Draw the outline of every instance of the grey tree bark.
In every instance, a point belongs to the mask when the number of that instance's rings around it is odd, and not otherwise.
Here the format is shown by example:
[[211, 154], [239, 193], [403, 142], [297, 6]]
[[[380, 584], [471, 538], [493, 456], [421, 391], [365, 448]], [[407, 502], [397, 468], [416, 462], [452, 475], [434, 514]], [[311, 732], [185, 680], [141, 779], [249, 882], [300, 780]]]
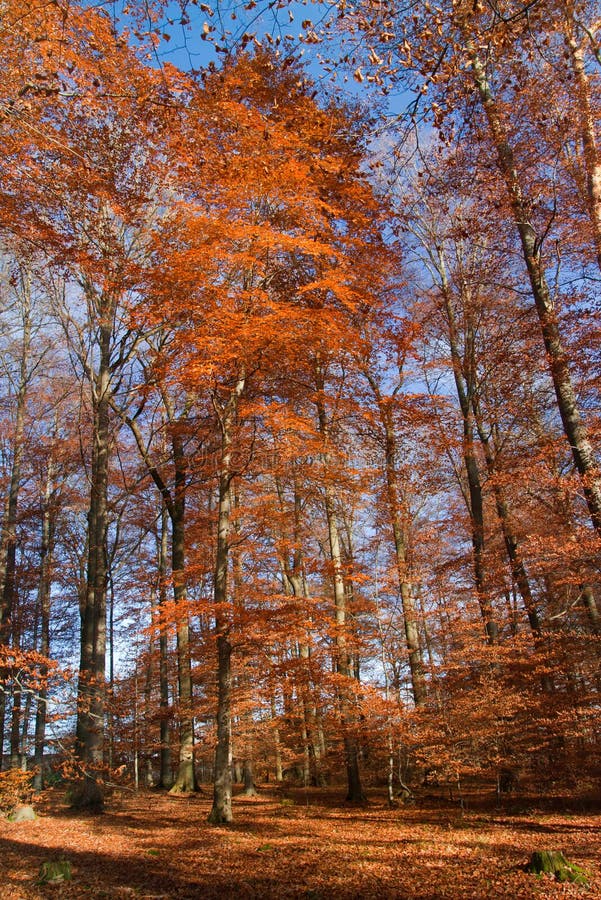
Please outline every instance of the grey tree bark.
[[[21, 475], [25, 449], [25, 422], [28, 390], [32, 375], [30, 363], [32, 332], [32, 320], [31, 271], [27, 263], [17, 265], [17, 285], [15, 290], [21, 336], [20, 354], [14, 380], [14, 402], [15, 412], [10, 477], [0, 537], [0, 642], [9, 643], [12, 631], [11, 618], [13, 614], [16, 595], [16, 560], [18, 507], [21, 488]], [[11, 765], [19, 766], [21, 688], [17, 682], [13, 687], [12, 694], [13, 703], [11, 721]], [[4, 739], [6, 694], [5, 690], [0, 690], [0, 769], [2, 765], [1, 749], [4, 745]], [[2, 682], [6, 685], [9, 673], [1, 673]]]
[[[324, 398], [325, 379], [319, 362], [316, 366], [316, 406], [319, 430], [323, 443], [322, 457], [326, 476], [324, 486], [324, 504], [327, 525], [333, 589], [336, 628], [335, 647], [335, 663], [337, 672], [350, 682], [353, 675], [347, 635], [347, 607], [339, 524], [336, 509], [335, 491], [329, 477], [330, 459], [330, 428]], [[353, 712], [353, 700], [349, 693], [349, 687], [341, 687], [339, 694], [339, 701], [345, 756], [348, 789], [346, 798], [350, 802], [365, 802], [365, 796], [361, 782], [359, 763], [359, 747], [354, 733], [355, 719]]]
[[215, 754], [213, 794], [213, 804], [207, 820], [213, 825], [232, 823], [232, 749], [231, 728], [232, 706], [232, 685], [230, 627], [230, 618], [228, 608], [228, 576], [232, 503], [231, 496], [231, 483], [235, 473], [232, 468], [232, 446], [239, 401], [246, 385], [246, 374], [241, 370], [226, 400], [222, 402], [215, 395], [214, 406], [218, 417], [221, 435], [221, 443], [218, 494], [218, 518], [214, 589], [215, 629], [217, 648], [217, 674], [218, 696], [217, 719], [217, 744]]
[[497, 155], [498, 167], [507, 190], [537, 313], [564, 432], [571, 450], [576, 469], [580, 476], [584, 495], [593, 527], [601, 535], [601, 478], [600, 469], [576, 395], [569, 366], [569, 356], [563, 341], [556, 309], [547, 281], [542, 250], [544, 235], [537, 232], [531, 221], [529, 201], [522, 187], [513, 148], [510, 142], [499, 107], [490, 86], [485, 69], [466, 23], [463, 32], [474, 83], [487, 120], [489, 130]]
[[413, 587], [410, 579], [406, 516], [403, 514], [405, 506], [403, 502], [397, 463], [398, 452], [392, 407], [393, 398], [385, 397], [376, 377], [367, 369], [364, 374], [369, 384], [376, 402], [384, 437], [384, 460], [389, 518], [392, 525], [396, 562], [413, 696], [416, 707], [423, 706], [427, 698], [427, 692], [423, 666], [422, 650], [420, 644], [418, 619], [413, 596]]
[[[179, 727], [180, 733], [178, 770], [169, 791], [175, 795], [198, 790], [194, 765], [194, 737], [193, 692], [189, 640], [189, 624], [187, 610], [186, 555], [185, 533], [186, 525], [186, 498], [188, 479], [188, 466], [182, 432], [182, 428], [192, 407], [192, 398], [187, 398], [182, 412], [178, 415], [166, 390], [160, 390], [169, 430], [170, 453], [174, 471], [173, 488], [169, 487], [165, 477], [156, 463], [145, 440], [136, 415], [122, 417], [133, 433], [140, 454], [154, 483], [161, 495], [163, 507], [171, 523], [171, 570], [173, 585], [173, 595], [177, 613], [176, 635], [178, 671]], [[168, 737], [168, 724], [164, 717], [168, 704], [168, 688], [166, 668], [167, 638], [163, 631], [159, 637], [161, 660], [161, 738], [162, 748], [161, 779], [164, 787], [170, 780], [170, 751]], [[163, 521], [159, 554], [159, 576], [164, 586], [165, 560], [167, 535]]]
[[112, 381], [111, 358], [117, 300], [115, 295], [97, 293], [93, 285], [85, 280], [84, 287], [90, 307], [97, 317], [98, 361], [95, 370], [89, 362], [87, 366], [92, 402], [92, 448], [90, 470], [90, 494], [87, 520], [88, 526], [88, 541], [85, 591], [80, 608], [81, 632], [77, 701], [76, 754], [80, 767], [80, 777], [72, 789], [72, 806], [98, 812], [103, 810], [104, 794], [102, 775], [104, 744], [107, 587], [107, 564], [108, 492], [111, 434], [110, 412], [112, 397]]
[[[51, 504], [53, 485], [53, 473], [52, 458], [49, 458], [44, 495], [40, 555], [40, 571], [38, 585], [38, 603], [40, 611], [40, 654], [47, 659], [50, 653], [50, 631], [51, 591], [55, 528], [55, 514]], [[47, 665], [42, 664], [40, 671], [42, 682], [36, 699], [35, 742], [34, 760], [35, 772], [33, 786], [39, 792], [44, 786], [43, 764], [46, 735], [47, 709], [47, 686], [45, 680], [48, 673]]]

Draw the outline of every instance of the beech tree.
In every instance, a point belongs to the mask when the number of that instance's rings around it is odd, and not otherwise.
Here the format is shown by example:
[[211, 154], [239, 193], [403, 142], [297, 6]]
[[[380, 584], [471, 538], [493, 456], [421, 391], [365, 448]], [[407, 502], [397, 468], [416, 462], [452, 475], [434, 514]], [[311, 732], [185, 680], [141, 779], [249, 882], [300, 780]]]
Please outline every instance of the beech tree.
[[[151, 342], [149, 348], [156, 366], [145, 364], [145, 382], [140, 402], [136, 410], [122, 413], [124, 420], [131, 429], [146, 469], [159, 492], [162, 506], [171, 523], [171, 576], [173, 584], [174, 615], [176, 623], [180, 730], [179, 768], [171, 789], [174, 794], [197, 790], [193, 751], [194, 739], [193, 703], [187, 589], [186, 544], [186, 505], [190, 476], [190, 445], [198, 430], [189, 423], [199, 411], [195, 396], [190, 392], [179, 403], [169, 374], [163, 371], [167, 354], [168, 337], [160, 334], [156, 347]], [[152, 387], [157, 393], [160, 410], [158, 434], [155, 423], [156, 413], [149, 419], [150, 433], [147, 439], [144, 434], [144, 414]], [[164, 545], [167, 535], [162, 525], [159, 553], [160, 576], [163, 581], [167, 577]], [[159, 624], [163, 669], [165, 665], [165, 620]], [[161, 778], [164, 787], [168, 774], [163, 763]], [[164, 704], [166, 689], [163, 671], [162, 694]], [[159, 592], [164, 591], [164, 584], [159, 584]], [[165, 606], [163, 593], [161, 605]]]
[[[4, 306], [6, 310], [12, 310], [16, 320], [12, 326], [11, 345], [8, 354], [3, 353], [2, 366], [4, 376], [10, 384], [14, 398], [14, 417], [10, 466], [0, 538], [0, 632], [4, 643], [9, 643], [11, 620], [17, 619], [17, 522], [19, 499], [22, 485], [27, 407], [27, 396], [35, 369], [35, 362], [32, 358], [32, 339], [34, 316], [32, 292], [32, 270], [26, 259], [13, 260], [11, 267], [7, 266], [5, 282], [2, 286], [6, 297]], [[16, 686], [13, 692], [11, 743], [11, 756], [18, 761], [20, 739], [19, 735], [21, 692]], [[3, 746], [6, 688], [2, 692], [2, 703], [0, 707], [0, 746]], [[17, 359], [10, 359], [13, 348], [17, 350]], [[12, 301], [8, 296], [9, 291], [14, 294]]]
[[[359, 152], [342, 133], [344, 113], [333, 109], [320, 110], [298, 84], [298, 72], [281, 70], [269, 55], [260, 55], [254, 60], [243, 57], [220, 80], [210, 78], [191, 108], [190, 167], [187, 173], [189, 188], [179, 215], [189, 244], [184, 254], [179, 248], [165, 263], [177, 275], [169, 301], [176, 322], [179, 318], [178, 340], [193, 348], [190, 367], [194, 388], [209, 391], [219, 429], [216, 562], [214, 589], [218, 662], [219, 710], [213, 822], [231, 820], [231, 655], [228, 577], [231, 522], [231, 492], [233, 479], [239, 476], [231, 460], [252, 455], [252, 448], [236, 447], [257, 415], [252, 406], [245, 415], [242, 404], [259, 402], [269, 372], [290, 358], [290, 341], [279, 341], [280, 323], [304, 345], [325, 322], [324, 313], [331, 302], [334, 316], [356, 307], [353, 245], [362, 238], [358, 223], [352, 222], [352, 233], [347, 237], [337, 224], [338, 216], [351, 225], [345, 207], [345, 189], [339, 190], [336, 176], [343, 171], [349, 184], [370, 203], [369, 192], [357, 171]], [[208, 186], [200, 206], [196, 198], [198, 177], [205, 180], [212, 166], [218, 175]], [[219, 159], [212, 161], [210, 137], [219, 121]], [[226, 140], [230, 145], [226, 167], [222, 162]], [[193, 166], [202, 152], [203, 167], [198, 173]], [[181, 291], [187, 299], [187, 306], [177, 306]], [[361, 223], [368, 235], [373, 228], [365, 218]], [[189, 296], [198, 296], [197, 305], [190, 310]], [[216, 262], [227, 274], [224, 278], [214, 269]], [[201, 134], [204, 146], [193, 152]], [[305, 132], [298, 132], [302, 118]], [[192, 323], [185, 321], [192, 311]]]
[[[401, 458], [402, 443], [397, 426], [399, 414], [409, 417], [410, 412], [408, 405], [403, 406], [404, 367], [413, 336], [403, 328], [403, 323], [392, 319], [391, 323], [369, 322], [363, 341], [364, 354], [359, 364], [370, 391], [373, 411], [375, 437], [381, 457], [384, 471], [386, 501], [388, 518], [391, 524], [407, 651], [411, 676], [413, 698], [416, 706], [421, 706], [426, 702], [427, 694], [424, 672], [422, 651], [411, 561], [411, 535], [412, 525], [407, 486], [407, 478]], [[383, 353], [390, 359], [390, 368], [396, 368], [395, 381], [388, 385], [389, 371], [380, 367], [378, 356]]]
[[[344, 101], [336, 83], [328, 94], [294, 58], [294, 37], [246, 35], [229, 55], [209, 4], [203, 4], [205, 43], [222, 41], [222, 62], [188, 73], [161, 61], [162, 5], [130, 7], [137, 41], [104, 11], [57, 4], [30, 7], [8, 0], [0, 27], [0, 238], [15, 251], [1, 297], [17, 303], [0, 315], [0, 411], [5, 427], [0, 448], [0, 650], [12, 765], [23, 765], [32, 747], [41, 780], [57, 651], [78, 652], [75, 802], [101, 810], [106, 773], [130, 767], [136, 789], [142, 776], [180, 793], [196, 789], [198, 777], [213, 778], [212, 824], [230, 823], [234, 777], [251, 793], [262, 774], [321, 785], [345, 772], [349, 801], [362, 802], [366, 783], [386, 777], [389, 801], [411, 767], [435, 765], [460, 788], [466, 775], [496, 779], [514, 757], [545, 772], [577, 758], [577, 717], [585, 721], [585, 746], [597, 747], [600, 493], [597, 457], [601, 376], [597, 346], [600, 254], [596, 16], [592, 3], [447, 3], [404, 10], [388, 3], [327, 4], [328, 27], [304, 19], [298, 43], [316, 47], [331, 75], [361, 82], [359, 101]], [[406, 117], [376, 118], [387, 91], [415, 91]], [[171, 748], [179, 735], [179, 769], [171, 786]], [[79, 641], [72, 633], [71, 605], [80, 611]]]
[[419, 97], [429, 92], [433, 95], [430, 104], [434, 123], [445, 138], [461, 117], [472, 114], [471, 99], [475, 97], [480, 105], [480, 115], [477, 119], [478, 137], [489, 150], [480, 156], [487, 168], [492, 154], [496, 162], [496, 176], [504, 191], [506, 212], [511, 219], [522, 254], [528, 283], [538, 318], [562, 424], [582, 485], [592, 524], [599, 531], [601, 519], [601, 497], [595, 453], [574, 384], [568, 351], [557, 308], [549, 283], [549, 261], [545, 254], [549, 224], [542, 207], [535, 202], [527, 157], [519, 140], [511, 105], [504, 102], [506, 94], [512, 92], [512, 77], [520, 67], [523, 56], [529, 57], [537, 27], [548, 34], [548, 26], [542, 24], [542, 7], [508, 3], [501, 8], [490, 9], [462, 4], [421, 11], [412, 18], [399, 16], [394, 9], [385, 6], [378, 10], [358, 9], [347, 18], [349, 26], [367, 34], [372, 45], [371, 63], [379, 80], [387, 77], [402, 78], [402, 72], [418, 93], [415, 110], [420, 108]]
[[[136, 345], [136, 336], [124, 318], [124, 310], [135, 285], [135, 269], [144, 257], [144, 241], [139, 226], [156, 207], [156, 199], [148, 196], [142, 176], [149, 148], [140, 154], [140, 133], [133, 130], [133, 122], [147, 122], [146, 137], [151, 138], [152, 126], [141, 116], [139, 102], [152, 88], [153, 77], [139, 65], [103, 15], [77, 12], [68, 19], [66, 42], [74, 44], [82, 27], [97, 38], [104, 50], [100, 69], [91, 46], [61, 73], [73, 89], [63, 98], [56, 94], [52, 106], [40, 111], [40, 124], [46, 130], [34, 154], [25, 142], [19, 152], [22, 165], [28, 165], [31, 173], [26, 193], [15, 184], [15, 159], [11, 173], [12, 203], [18, 203], [30, 237], [44, 242], [47, 253], [60, 254], [69, 285], [57, 309], [74, 361], [89, 387], [91, 440], [89, 464], [90, 500], [88, 516], [86, 593], [81, 606], [81, 654], [79, 674], [78, 754], [83, 766], [80, 803], [92, 807], [100, 807], [103, 800], [96, 775], [103, 765], [104, 695], [106, 643], [106, 595], [107, 577], [106, 538], [108, 523], [109, 462], [113, 435], [111, 404]], [[127, 82], [134, 92], [121, 108], [118, 102], [107, 103], [103, 94], [108, 85]], [[87, 316], [82, 322], [80, 311], [70, 308], [71, 283], [76, 282]], [[45, 186], [51, 169], [57, 179], [57, 192], [49, 193]], [[85, 143], [85, 155], [76, 149]]]

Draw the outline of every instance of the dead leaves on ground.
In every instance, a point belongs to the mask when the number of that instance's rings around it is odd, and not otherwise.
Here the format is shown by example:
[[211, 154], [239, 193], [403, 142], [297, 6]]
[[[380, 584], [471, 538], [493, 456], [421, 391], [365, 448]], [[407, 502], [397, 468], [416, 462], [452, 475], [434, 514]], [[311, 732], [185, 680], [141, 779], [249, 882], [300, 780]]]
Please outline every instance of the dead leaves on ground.
[[[343, 805], [338, 791], [289, 791], [285, 797], [265, 787], [255, 799], [236, 798], [234, 826], [214, 828], [205, 823], [211, 801], [204, 795], [175, 804], [163, 794], [147, 793], [121, 798], [103, 817], [74, 816], [62, 806], [58, 794], [51, 795], [37, 821], [16, 825], [0, 819], [0, 900], [19, 900], [101, 898], [158, 900], [164, 898], [273, 898], [405, 898], [413, 900], [492, 898], [591, 898], [600, 895], [601, 817], [596, 815], [538, 814], [511, 816], [498, 812], [462, 814], [456, 807], [387, 809], [382, 798], [374, 795], [366, 808]], [[591, 874], [590, 887], [584, 888], [526, 874], [522, 868], [534, 849], [557, 848]], [[42, 863], [55, 858], [71, 862], [72, 881], [55, 886], [35, 884]]]

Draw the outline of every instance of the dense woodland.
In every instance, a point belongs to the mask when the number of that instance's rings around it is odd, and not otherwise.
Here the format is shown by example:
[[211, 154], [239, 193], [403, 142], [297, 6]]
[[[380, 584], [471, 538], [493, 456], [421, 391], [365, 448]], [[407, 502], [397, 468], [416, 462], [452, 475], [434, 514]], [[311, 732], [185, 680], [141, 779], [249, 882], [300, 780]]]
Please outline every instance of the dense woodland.
[[[255, 2], [161, 8], [135, 3], [119, 18], [113, 5], [2, 0], [0, 28], [0, 736], [3, 769], [32, 771], [36, 788], [66, 779], [73, 805], [100, 810], [106, 786], [120, 779], [186, 794], [213, 783], [212, 824], [232, 821], [232, 784], [339, 785], [341, 797], [360, 803], [371, 786], [385, 787], [391, 804], [428, 781], [449, 785], [457, 798], [473, 778], [503, 793], [527, 781], [543, 794], [556, 782], [573, 791], [598, 791], [601, 774], [600, 672], [601, 534], [601, 158], [599, 124], [601, 9], [587, 0], [382, 2], [274, 4], [254, 28]], [[207, 64], [194, 69], [169, 62], [168, 48], [182, 31], [207, 46]]]

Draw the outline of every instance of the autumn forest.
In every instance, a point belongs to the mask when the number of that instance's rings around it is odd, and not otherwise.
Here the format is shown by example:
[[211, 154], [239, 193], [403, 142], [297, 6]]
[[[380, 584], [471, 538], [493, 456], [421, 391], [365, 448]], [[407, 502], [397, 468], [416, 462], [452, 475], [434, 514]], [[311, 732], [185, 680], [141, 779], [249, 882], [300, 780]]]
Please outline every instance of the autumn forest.
[[[377, 797], [384, 816], [414, 816], [421, 796], [465, 812], [476, 795], [504, 808], [520, 796], [597, 808], [601, 800], [601, 132], [601, 8], [597, 0], [480, 0], [316, 2], [92, 3], [1, 0], [0, 25], [0, 807], [58, 792], [73, 816], [110, 811], [116, 792], [186, 803], [204, 795], [203, 828], [236, 824], [238, 797], [250, 803], [265, 792], [321, 791], [344, 809], [369, 810]], [[348, 896], [332, 889], [289, 896]]]

